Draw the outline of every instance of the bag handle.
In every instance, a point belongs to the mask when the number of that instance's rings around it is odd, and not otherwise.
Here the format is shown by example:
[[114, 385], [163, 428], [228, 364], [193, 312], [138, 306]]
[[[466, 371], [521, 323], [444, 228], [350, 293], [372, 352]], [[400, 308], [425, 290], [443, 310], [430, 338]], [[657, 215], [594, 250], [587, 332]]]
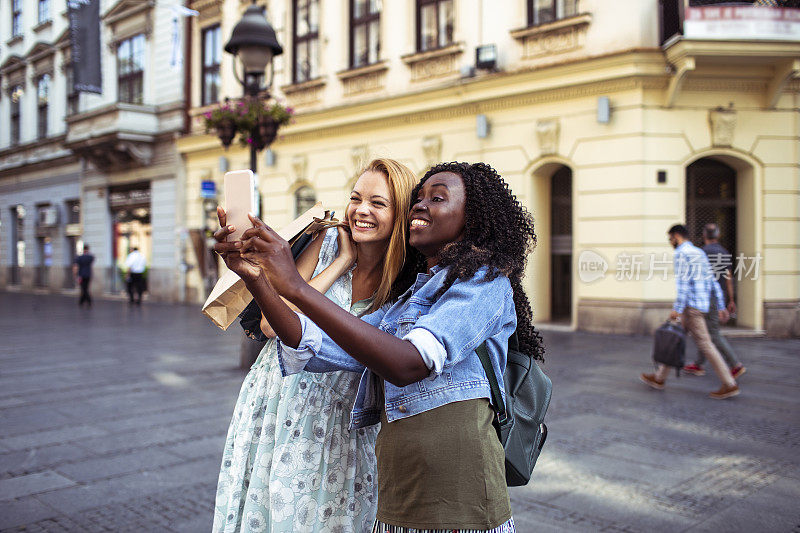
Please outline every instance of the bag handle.
[[[498, 421], [501, 425], [505, 423], [507, 419], [507, 413], [496, 376], [491, 364], [485, 341], [475, 349], [489, 381], [491, 392], [491, 406], [498, 416]], [[516, 343], [516, 332], [513, 337]]]

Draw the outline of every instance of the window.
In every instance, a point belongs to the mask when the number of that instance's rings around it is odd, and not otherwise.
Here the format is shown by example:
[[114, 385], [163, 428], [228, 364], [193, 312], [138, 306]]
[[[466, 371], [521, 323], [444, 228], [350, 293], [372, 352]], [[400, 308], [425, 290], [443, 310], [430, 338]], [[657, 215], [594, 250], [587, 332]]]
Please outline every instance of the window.
[[11, 21], [12, 25], [11, 30], [11, 34], [12, 38], [22, 35], [22, 0], [12, 0], [12, 14]]
[[11, 120], [10, 130], [11, 132], [11, 144], [14, 145], [19, 144], [20, 140], [20, 130], [21, 100], [24, 93], [23, 87], [20, 85], [16, 85], [11, 92], [11, 112], [10, 116]]
[[79, 94], [74, 87], [74, 70], [71, 62], [66, 69], [66, 78], [67, 84], [66, 91], [67, 115], [77, 114], [79, 110]]
[[50, 74], [43, 74], [37, 81], [37, 134], [39, 139], [47, 137], [48, 131], [48, 108], [50, 84]]
[[208, 105], [219, 101], [220, 83], [220, 58], [221, 54], [220, 31], [220, 25], [216, 25], [202, 30], [202, 84], [201, 105]]
[[38, 24], [42, 24], [46, 22], [51, 20], [50, 13], [50, 0], [38, 0]]
[[318, 77], [319, 57], [319, 0], [293, 0], [293, 55], [294, 59], [293, 78], [293, 83], [301, 83]]
[[76, 224], [80, 223], [80, 217], [81, 207], [80, 200], [76, 199], [71, 200], [67, 200], [65, 203], [66, 219], [66, 224]]
[[422, 51], [431, 50], [444, 47], [453, 43], [454, 37], [454, 13], [453, 0], [417, 0], [417, 50]]
[[144, 50], [145, 39], [143, 34], [138, 34], [119, 43], [117, 50], [118, 82], [118, 101], [124, 103], [143, 104], [143, 84]]
[[295, 193], [295, 216], [297, 217], [315, 205], [316, 201], [316, 196], [314, 190], [308, 186], [302, 186]]
[[[26, 244], [24, 238], [25, 231], [24, 227], [26, 211], [22, 204], [11, 207], [12, 221], [12, 241], [15, 245], [12, 250], [12, 266], [21, 267], [25, 267]], [[14, 282], [19, 283], [19, 277]], [[14, 273], [18, 276], [18, 272]]]
[[351, 0], [350, 39], [350, 68], [355, 68], [375, 63], [378, 61], [380, 50], [380, 22], [381, 0]]
[[577, 14], [578, 0], [528, 0], [528, 25], [533, 26], [543, 24], [564, 18], [568, 18]]

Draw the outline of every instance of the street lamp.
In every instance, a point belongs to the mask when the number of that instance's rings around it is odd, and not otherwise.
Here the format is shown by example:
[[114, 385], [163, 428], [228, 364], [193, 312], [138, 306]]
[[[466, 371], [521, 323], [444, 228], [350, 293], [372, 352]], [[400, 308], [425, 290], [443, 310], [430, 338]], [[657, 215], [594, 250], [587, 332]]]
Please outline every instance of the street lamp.
[[[262, 95], [267, 100], [274, 72], [272, 63], [273, 57], [283, 53], [283, 48], [277, 40], [274, 29], [267, 20], [261, 8], [254, 3], [248, 7], [241, 19], [236, 25], [224, 50], [234, 56], [233, 72], [236, 78], [243, 86], [245, 100], [250, 100], [249, 104], [260, 104], [259, 99]], [[249, 132], [250, 156], [250, 169], [257, 175], [257, 153], [271, 144], [277, 135], [279, 124], [272, 116], [259, 114], [258, 120], [254, 124]], [[253, 342], [243, 335], [240, 347], [240, 368], [250, 368], [263, 344]], [[219, 130], [220, 138], [227, 148], [234, 135], [223, 138], [223, 131]], [[237, 68], [237, 62], [241, 62], [242, 77], [240, 77]]]
[[[234, 56], [234, 76], [243, 86], [245, 98], [258, 99], [263, 92], [265, 98], [269, 98], [269, 89], [272, 83], [273, 73], [272, 58], [283, 53], [283, 48], [277, 40], [274, 29], [267, 20], [261, 7], [257, 6], [254, 1], [253, 5], [248, 6], [242, 18], [235, 26], [224, 50]], [[251, 133], [250, 154], [250, 169], [257, 174], [257, 153], [271, 144], [277, 134], [278, 125], [271, 117], [265, 116], [260, 118]], [[237, 62], [241, 63], [242, 77], [237, 70]], [[265, 76], [267, 83], [262, 86]]]

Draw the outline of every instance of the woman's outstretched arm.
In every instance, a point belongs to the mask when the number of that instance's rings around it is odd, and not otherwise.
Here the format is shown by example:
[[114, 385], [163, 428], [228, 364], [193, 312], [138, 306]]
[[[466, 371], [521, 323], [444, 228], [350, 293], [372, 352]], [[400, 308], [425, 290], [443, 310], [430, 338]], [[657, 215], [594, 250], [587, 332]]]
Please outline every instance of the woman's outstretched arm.
[[287, 242], [256, 218], [251, 217], [255, 227], [244, 232], [242, 246], [238, 249], [247, 261], [259, 266], [264, 275], [244, 281], [283, 343], [291, 347], [298, 347], [302, 336], [302, 329], [299, 319], [281, 299], [278, 292], [326, 332], [331, 339], [355, 359], [394, 385], [404, 386], [425, 378], [430, 372], [416, 347], [410, 342], [396, 337], [370, 325], [340, 308], [306, 283], [297, 271]]
[[[336, 280], [347, 272], [356, 261], [356, 252], [349, 235], [343, 228], [338, 228], [338, 255], [324, 270], [312, 278], [313, 273], [317, 265], [323, 241], [325, 237], [325, 231], [320, 232], [298, 258], [296, 263], [298, 271], [303, 279], [307, 281], [311, 287], [323, 294], [328, 291]], [[270, 326], [268, 319], [262, 314], [260, 328], [267, 337], [272, 338], [276, 336], [274, 329]], [[295, 310], [294, 306], [289, 306]]]

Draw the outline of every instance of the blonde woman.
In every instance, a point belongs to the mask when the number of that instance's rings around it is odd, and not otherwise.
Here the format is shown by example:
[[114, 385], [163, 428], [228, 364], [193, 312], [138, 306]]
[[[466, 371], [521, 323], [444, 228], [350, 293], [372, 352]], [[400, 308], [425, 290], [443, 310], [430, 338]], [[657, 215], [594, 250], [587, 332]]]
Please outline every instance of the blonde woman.
[[[302, 373], [282, 378], [276, 355], [277, 343], [273, 337], [265, 346], [242, 385], [225, 444], [215, 503], [213, 532], [361, 532], [369, 529], [375, 519], [377, 499], [375, 444], [378, 426], [350, 430], [350, 413], [359, 384], [359, 374], [344, 371], [327, 374]], [[417, 181], [412, 171], [392, 159], [376, 159], [366, 166], [352, 190], [345, 217], [351, 234], [333, 227], [319, 236], [297, 260], [298, 269], [314, 288], [355, 316], [378, 309], [390, 299], [392, 287], [404, 264], [411, 192]], [[224, 210], [219, 210], [221, 229], [214, 235], [221, 243], [232, 229], [226, 223]], [[245, 263], [236, 252], [222, 254], [228, 266], [241, 268]], [[274, 337], [271, 327], [262, 320], [262, 331]], [[259, 269], [248, 262], [247, 268]]]

